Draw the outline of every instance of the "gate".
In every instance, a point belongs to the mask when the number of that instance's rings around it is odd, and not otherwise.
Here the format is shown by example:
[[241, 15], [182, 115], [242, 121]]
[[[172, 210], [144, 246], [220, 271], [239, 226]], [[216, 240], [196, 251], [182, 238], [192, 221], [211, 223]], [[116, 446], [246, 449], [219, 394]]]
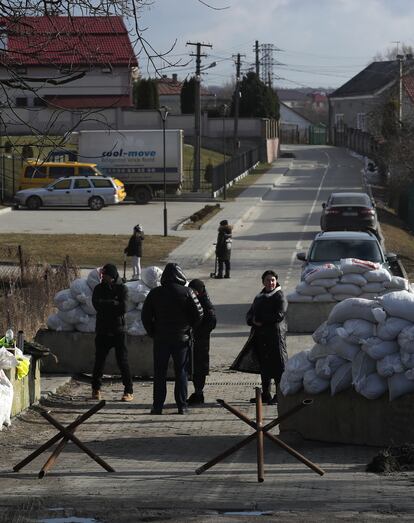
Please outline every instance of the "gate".
[[318, 125], [313, 125], [309, 127], [309, 144], [314, 145], [326, 145], [327, 141], [327, 128], [324, 124], [320, 124]]

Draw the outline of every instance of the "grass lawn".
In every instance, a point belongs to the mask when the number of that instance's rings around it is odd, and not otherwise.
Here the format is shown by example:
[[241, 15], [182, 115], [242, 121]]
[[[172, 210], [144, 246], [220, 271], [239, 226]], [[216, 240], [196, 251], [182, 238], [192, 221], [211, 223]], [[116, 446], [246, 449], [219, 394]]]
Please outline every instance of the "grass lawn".
[[[109, 262], [115, 263], [121, 271], [123, 260], [123, 250], [127, 245], [130, 235], [78, 235], [16, 234], [0, 234], [0, 245], [22, 245], [23, 255], [28, 255], [36, 262], [44, 262], [52, 264], [62, 263], [66, 255], [70, 256], [71, 261], [76, 265], [82, 267], [98, 267]], [[149, 235], [144, 238], [142, 266], [163, 265], [169, 253], [182, 243], [185, 239], [175, 236]], [[0, 261], [11, 261], [4, 259], [0, 259]]]
[[226, 196], [227, 200], [233, 200], [239, 196], [243, 191], [252, 185], [259, 180], [259, 178], [269, 170], [272, 164], [264, 163], [260, 163], [255, 170], [254, 170], [242, 179], [227, 189], [227, 193]]

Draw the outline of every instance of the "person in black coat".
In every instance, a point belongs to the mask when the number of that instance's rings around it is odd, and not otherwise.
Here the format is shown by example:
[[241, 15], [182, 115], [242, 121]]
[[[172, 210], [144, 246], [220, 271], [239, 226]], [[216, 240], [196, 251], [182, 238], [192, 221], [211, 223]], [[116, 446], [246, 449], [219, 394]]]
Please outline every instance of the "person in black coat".
[[142, 247], [142, 243], [144, 240], [144, 234], [142, 226], [138, 224], [134, 226], [133, 233], [129, 240], [127, 247], [124, 250], [124, 254], [129, 257], [132, 257], [132, 280], [141, 280], [141, 267]]
[[231, 267], [230, 260], [231, 256], [232, 236], [232, 226], [228, 224], [228, 220], [222, 220], [218, 229], [218, 234], [216, 244], [216, 250], [215, 250], [218, 263], [218, 273], [216, 277], [220, 279], [223, 278], [223, 271], [225, 267], [224, 278], [230, 278], [230, 273]]
[[124, 390], [122, 401], [133, 401], [133, 385], [129, 367], [127, 349], [125, 342], [125, 324], [124, 315], [126, 310], [127, 288], [122, 282], [115, 265], [107, 263], [102, 269], [102, 281], [94, 289], [92, 296], [92, 303], [97, 312], [96, 317], [95, 360], [92, 378], [92, 399], [101, 400], [101, 391], [102, 379], [106, 358], [111, 348], [115, 347], [116, 358], [121, 374]]
[[210, 339], [210, 333], [216, 326], [216, 316], [214, 307], [206, 290], [204, 282], [198, 279], [191, 280], [189, 285], [194, 291], [202, 307], [204, 315], [202, 320], [193, 330], [194, 341], [193, 352], [193, 377], [194, 393], [188, 398], [188, 405], [200, 404], [204, 404], [204, 396], [203, 392], [207, 375], [209, 374], [209, 361]]
[[143, 325], [149, 336], [153, 338], [154, 372], [153, 407], [151, 414], [162, 414], [167, 391], [166, 383], [168, 364], [171, 355], [173, 359], [175, 375], [175, 383], [174, 394], [179, 414], [185, 414], [187, 410], [187, 377], [191, 331], [203, 318], [203, 311], [199, 301], [192, 289], [186, 287], [187, 280], [181, 268], [176, 263], [168, 263], [165, 268], [161, 277], [161, 286], [153, 288], [146, 297], [141, 313], [141, 318]]
[[[266, 270], [261, 277], [264, 287], [255, 298], [246, 315], [247, 324], [251, 326], [250, 335], [242, 350], [233, 363], [230, 368], [237, 371], [261, 374], [262, 388], [262, 401], [272, 404], [277, 403], [277, 395], [271, 396], [271, 380], [273, 379], [277, 389], [287, 361], [286, 335], [287, 327], [285, 319], [287, 310], [287, 302], [279, 284], [277, 274], [271, 270]], [[251, 398], [250, 402], [256, 402], [255, 398]]]

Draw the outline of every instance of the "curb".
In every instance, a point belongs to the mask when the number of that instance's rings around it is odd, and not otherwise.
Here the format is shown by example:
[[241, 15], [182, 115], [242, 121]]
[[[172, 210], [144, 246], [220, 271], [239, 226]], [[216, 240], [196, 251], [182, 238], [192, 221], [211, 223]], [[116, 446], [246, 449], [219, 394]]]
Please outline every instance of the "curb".
[[12, 207], [4, 207], [6, 208], [0, 209], [0, 214], [2, 214], [7, 213], [12, 211]]

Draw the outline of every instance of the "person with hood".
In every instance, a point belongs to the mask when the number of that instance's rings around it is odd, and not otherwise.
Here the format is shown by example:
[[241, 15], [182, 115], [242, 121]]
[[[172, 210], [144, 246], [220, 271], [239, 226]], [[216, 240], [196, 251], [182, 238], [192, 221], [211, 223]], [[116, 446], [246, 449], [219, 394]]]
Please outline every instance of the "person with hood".
[[188, 405], [204, 404], [204, 396], [203, 392], [207, 375], [209, 374], [209, 361], [210, 339], [210, 333], [216, 326], [216, 316], [214, 307], [206, 290], [204, 282], [198, 279], [194, 279], [189, 283], [189, 287], [193, 289], [203, 309], [203, 319], [194, 329], [193, 333], [194, 337], [193, 356], [193, 377], [194, 393], [188, 398]]
[[199, 301], [192, 289], [187, 287], [187, 279], [181, 268], [176, 263], [167, 263], [161, 277], [161, 286], [151, 289], [144, 302], [141, 314], [142, 323], [149, 336], [153, 338], [154, 373], [153, 392], [153, 407], [150, 414], [162, 414], [167, 391], [166, 384], [168, 364], [171, 355], [174, 364], [175, 378], [174, 396], [179, 414], [185, 414], [187, 410], [187, 375], [189, 360], [189, 352], [192, 330], [203, 318], [203, 311]]
[[[264, 288], [256, 296], [246, 315], [246, 320], [251, 329], [249, 339], [231, 367], [232, 370], [238, 370], [244, 372], [260, 373], [262, 385], [262, 401], [269, 404], [277, 404], [277, 393], [272, 398], [271, 389], [271, 381], [274, 380], [277, 389], [287, 361], [286, 335], [287, 327], [285, 319], [287, 310], [287, 303], [278, 280], [278, 275], [272, 270], [266, 270], [262, 275], [262, 281]], [[255, 402], [255, 398], [251, 398], [250, 402]]]
[[127, 349], [125, 341], [125, 324], [124, 315], [126, 310], [127, 288], [122, 282], [116, 266], [108, 263], [101, 269], [101, 282], [94, 289], [92, 296], [92, 303], [97, 312], [96, 317], [95, 360], [92, 378], [92, 399], [101, 400], [101, 392], [102, 378], [106, 359], [111, 347], [115, 348], [116, 360], [121, 374], [124, 391], [122, 401], [128, 402], [133, 400], [133, 384], [129, 367]]
[[218, 273], [216, 277], [220, 279], [223, 278], [223, 269], [225, 268], [224, 278], [230, 278], [230, 271], [231, 267], [230, 262], [231, 255], [232, 237], [232, 227], [227, 220], [222, 220], [219, 225], [217, 238], [216, 245], [216, 254], [218, 265]]
[[133, 229], [133, 233], [129, 240], [127, 247], [124, 250], [124, 254], [129, 257], [132, 257], [132, 280], [141, 280], [141, 267], [142, 247], [142, 243], [144, 240], [144, 236], [143, 227], [138, 223]]

